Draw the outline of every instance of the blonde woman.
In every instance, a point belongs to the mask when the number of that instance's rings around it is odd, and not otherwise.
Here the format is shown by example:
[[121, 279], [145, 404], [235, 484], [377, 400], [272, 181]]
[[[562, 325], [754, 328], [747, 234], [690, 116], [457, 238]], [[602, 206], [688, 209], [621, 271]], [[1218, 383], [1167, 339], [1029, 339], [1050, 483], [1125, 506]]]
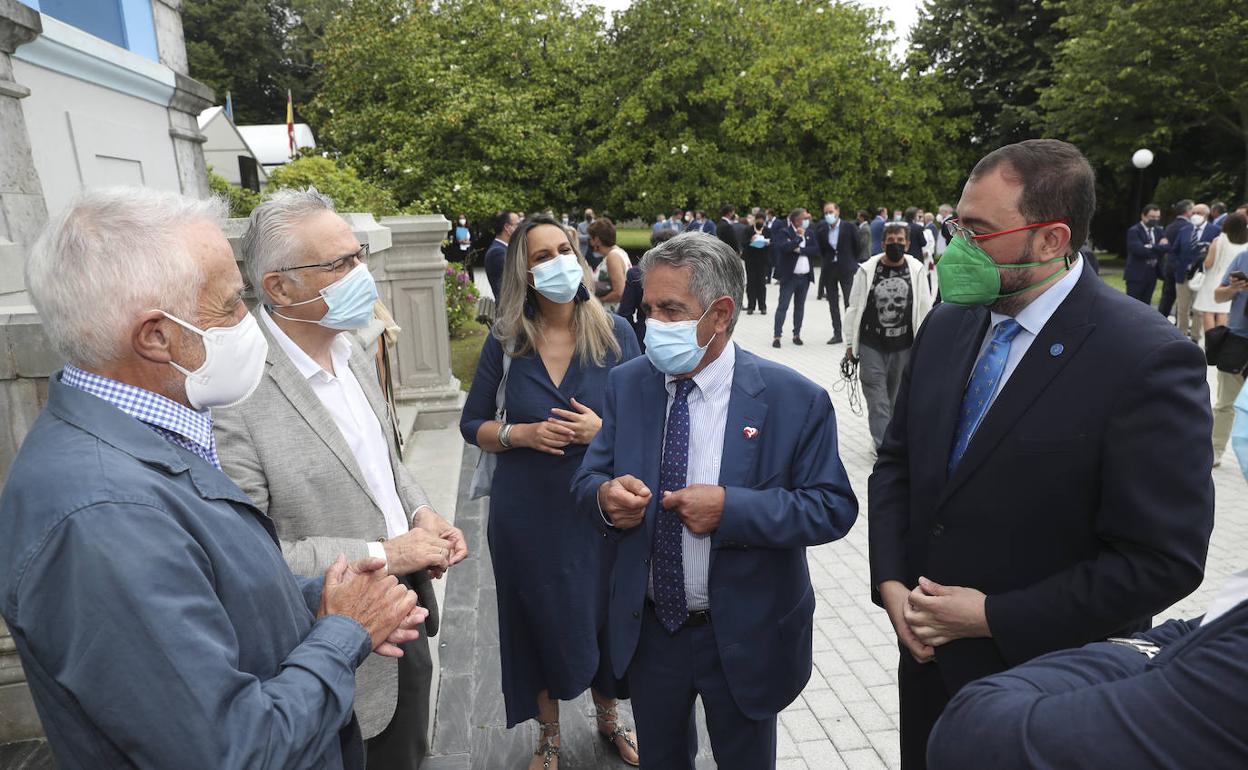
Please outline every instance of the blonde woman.
[[[619, 723], [615, 698], [625, 695], [601, 647], [606, 619], [607, 579], [614, 551], [591, 522], [576, 512], [570, 493], [571, 480], [588, 445], [600, 428], [608, 372], [615, 366], [640, 354], [636, 336], [624, 319], [607, 313], [590, 292], [594, 277], [570, 234], [551, 216], [537, 215], [521, 223], [509, 242], [502, 278], [502, 300], [492, 332], [484, 344], [460, 425], [464, 439], [497, 456], [487, 533], [497, 586], [502, 682], [508, 727], [536, 717], [541, 727], [541, 742], [529, 767], [534, 770], [557, 768], [559, 746], [559, 701], [573, 699], [592, 686], [600, 731], [628, 764], [638, 764], [636, 737]], [[505, 383], [505, 423], [496, 419], [496, 395], [503, 376], [503, 356], [511, 356]]]

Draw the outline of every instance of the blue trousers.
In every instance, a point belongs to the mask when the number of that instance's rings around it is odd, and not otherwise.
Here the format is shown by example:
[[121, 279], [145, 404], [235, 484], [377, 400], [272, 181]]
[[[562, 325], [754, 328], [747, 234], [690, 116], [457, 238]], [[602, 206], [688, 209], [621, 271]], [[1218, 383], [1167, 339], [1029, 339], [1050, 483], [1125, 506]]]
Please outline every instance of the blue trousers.
[[638, 649], [627, 673], [640, 750], [642, 770], [694, 770], [698, 745], [694, 706], [694, 697], [701, 696], [716, 765], [721, 770], [774, 770], [776, 761], [776, 716], [760, 721], [752, 720], [742, 714], [732, 697], [722, 667], [712, 624], [683, 628], [671, 635], [660, 625], [651, 607], [647, 606], [643, 619]]
[[800, 275], [794, 274], [780, 280], [779, 300], [775, 316], [774, 331], [774, 337], [782, 337], [784, 323], [791, 302], [795, 300], [793, 318], [793, 336], [799, 336], [804, 316], [804, 309], [806, 298], [811, 281], [811, 274]]

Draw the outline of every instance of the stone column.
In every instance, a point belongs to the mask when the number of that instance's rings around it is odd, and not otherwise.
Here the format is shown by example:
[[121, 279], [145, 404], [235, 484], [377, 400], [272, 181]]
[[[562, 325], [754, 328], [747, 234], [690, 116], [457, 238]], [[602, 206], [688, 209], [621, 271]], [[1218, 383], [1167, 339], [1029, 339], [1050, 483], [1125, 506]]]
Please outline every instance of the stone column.
[[198, 130], [197, 115], [214, 104], [215, 96], [211, 89], [190, 77], [181, 16], [182, 0], [151, 0], [154, 23], [160, 62], [175, 72], [175, 93], [169, 108], [170, 124], [169, 132], [173, 142], [182, 193], [189, 196], [203, 198], [209, 195], [207, 169], [202, 150], [206, 137]]
[[20, 100], [30, 95], [30, 90], [14, 81], [11, 55], [18, 47], [35, 39], [43, 31], [39, 14], [16, 0], [0, 0], [0, 136], [3, 149], [0, 153], [0, 297], [22, 290], [21, 250], [7, 247], [13, 244], [30, 244], [46, 221], [47, 215], [42, 189], [34, 164], [29, 138]]
[[382, 294], [401, 329], [396, 358], [396, 401], [419, 408], [416, 429], [446, 428], [458, 421], [463, 399], [458, 380], [451, 373], [449, 338], [444, 290], [446, 264], [439, 247], [449, 228], [449, 222], [440, 215], [384, 217], [380, 222], [391, 230], [392, 246], [382, 266], [374, 265], [374, 274], [384, 286]]

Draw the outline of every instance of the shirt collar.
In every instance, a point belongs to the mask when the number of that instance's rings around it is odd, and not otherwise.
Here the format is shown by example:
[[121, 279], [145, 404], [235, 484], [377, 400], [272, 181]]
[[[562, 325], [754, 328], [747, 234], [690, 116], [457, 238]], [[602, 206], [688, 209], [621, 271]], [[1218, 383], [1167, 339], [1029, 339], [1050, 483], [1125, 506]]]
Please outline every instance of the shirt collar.
[[71, 364], [66, 364], [61, 375], [62, 384], [98, 397], [142, 423], [177, 435], [210, 453], [215, 452], [210, 410], [198, 411], [151, 391], [77, 368]]
[[[1038, 336], [1040, 332], [1076, 285], [1082, 272], [1084, 260], [1079, 256], [1065, 276], [1057, 281], [1035, 299], [1014, 318], [1022, 328], [1034, 336]], [[1011, 316], [992, 312], [991, 319], [993, 328]]]
[[[333, 381], [337, 377], [327, 371], [317, 363], [291, 339], [271, 317], [262, 305], [260, 311], [261, 319], [281, 349], [286, 355], [299, 373], [306, 379], [319, 379], [323, 382]], [[331, 356], [336, 373], [341, 373], [349, 363], [350, 344], [343, 333], [338, 333], [331, 345]]]
[[[735, 343], [730, 341], [718, 357], [692, 378], [697, 390], [701, 393], [704, 399], [708, 400], [713, 398], [731, 385], [732, 376], [735, 366]], [[670, 395], [675, 393], [677, 377], [670, 375], [665, 375], [665, 385]]]

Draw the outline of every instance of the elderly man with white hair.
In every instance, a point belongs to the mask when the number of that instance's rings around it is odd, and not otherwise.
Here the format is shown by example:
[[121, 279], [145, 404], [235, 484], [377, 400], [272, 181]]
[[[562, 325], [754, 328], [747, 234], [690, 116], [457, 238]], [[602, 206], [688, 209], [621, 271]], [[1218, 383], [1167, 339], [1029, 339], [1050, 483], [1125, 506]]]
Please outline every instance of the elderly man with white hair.
[[246, 273], [260, 300], [253, 314], [270, 345], [256, 394], [239, 406], [217, 412], [215, 428], [223, 469], [272, 520], [288, 564], [296, 574], [319, 574], [342, 552], [355, 559], [371, 555], [385, 560], [388, 572], [415, 589], [429, 615], [420, 638], [406, 645], [402, 659], [372, 658], [357, 671], [356, 711], [366, 743], [367, 767], [376, 770], [418, 767], [427, 749], [432, 662], [427, 637], [436, 633], [437, 609], [430, 579], [468, 555], [462, 532], [438, 514], [399, 457], [396, 438], [372, 360], [346, 332], [366, 326], [373, 318], [378, 293], [366, 262], [368, 247], [359, 243], [329, 198], [312, 189], [277, 191], [253, 210], [242, 244]]
[[219, 468], [209, 410], [247, 399], [263, 373], [266, 342], [243, 304], [243, 283], [220, 227], [223, 205], [150, 190], [121, 188], [84, 194], [49, 224], [27, 258], [27, 284], [49, 337], [68, 364], [49, 380], [47, 406], [29, 433], [11, 469], [0, 503], [0, 608], [13, 636], [58, 767], [360, 768], [363, 764], [360, 735], [352, 716], [355, 670], [372, 651], [399, 656], [425, 615], [412, 592], [383, 571], [381, 559], [335, 560], [321, 578], [296, 578], [284, 563], [271, 522]]

